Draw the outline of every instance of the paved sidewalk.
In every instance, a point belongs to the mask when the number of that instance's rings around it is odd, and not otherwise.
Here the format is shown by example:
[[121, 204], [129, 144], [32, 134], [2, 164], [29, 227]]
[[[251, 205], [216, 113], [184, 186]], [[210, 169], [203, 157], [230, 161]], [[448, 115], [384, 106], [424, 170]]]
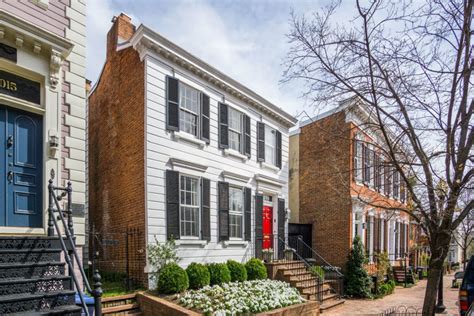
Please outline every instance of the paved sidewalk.
[[[327, 315], [377, 315], [390, 308], [402, 305], [407, 306], [412, 306], [421, 309], [425, 292], [426, 284], [426, 280], [419, 281], [415, 286], [409, 288], [397, 287], [394, 293], [381, 299], [372, 300], [350, 299], [346, 299], [346, 303], [328, 312]], [[447, 307], [445, 315], [459, 315], [458, 305], [457, 301], [458, 297], [458, 289], [451, 289], [450, 286], [453, 278], [453, 274], [444, 276], [444, 305]]]

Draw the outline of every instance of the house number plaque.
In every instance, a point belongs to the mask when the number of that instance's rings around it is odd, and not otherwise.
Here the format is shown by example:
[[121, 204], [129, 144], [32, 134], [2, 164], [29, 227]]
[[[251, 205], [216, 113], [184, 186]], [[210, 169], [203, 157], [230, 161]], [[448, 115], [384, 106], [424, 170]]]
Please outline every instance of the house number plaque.
[[0, 71], [0, 93], [38, 104], [40, 104], [40, 83], [27, 79], [5, 71]]

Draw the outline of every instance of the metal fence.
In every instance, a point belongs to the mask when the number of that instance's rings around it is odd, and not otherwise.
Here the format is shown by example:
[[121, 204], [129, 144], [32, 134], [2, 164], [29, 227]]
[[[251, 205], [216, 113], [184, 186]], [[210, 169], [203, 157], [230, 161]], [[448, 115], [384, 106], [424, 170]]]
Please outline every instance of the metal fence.
[[103, 280], [105, 291], [129, 291], [134, 289], [141, 288], [146, 284], [146, 278], [144, 272], [144, 267], [146, 263], [146, 259], [145, 238], [143, 230], [136, 228], [130, 228], [120, 231], [109, 231], [105, 232], [97, 231], [93, 227], [89, 234], [89, 238], [92, 269], [89, 271], [99, 270]]
[[402, 306], [392, 307], [379, 314], [381, 316], [391, 315], [402, 316], [411, 316], [422, 315], [422, 308], [420, 307], [406, 306], [400, 305]]

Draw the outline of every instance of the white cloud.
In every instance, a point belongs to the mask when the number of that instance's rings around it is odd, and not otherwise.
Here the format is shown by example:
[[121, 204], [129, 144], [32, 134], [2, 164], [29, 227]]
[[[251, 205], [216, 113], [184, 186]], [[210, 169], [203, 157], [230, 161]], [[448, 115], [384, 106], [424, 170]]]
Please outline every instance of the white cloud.
[[88, 50], [87, 75], [93, 82], [97, 79], [104, 61], [105, 53], [106, 34], [111, 25], [111, 18], [121, 12], [129, 14], [137, 27], [140, 21], [177, 44], [261, 95], [273, 103], [284, 108], [288, 112], [295, 115], [303, 109], [305, 101], [297, 96], [303, 91], [299, 91], [296, 83], [280, 86], [279, 82], [283, 69], [281, 65], [288, 48], [285, 35], [289, 30], [288, 18], [291, 4], [298, 5], [297, 11], [303, 12], [310, 7], [314, 8], [314, 2], [253, 1], [241, 2], [237, 5], [233, 3], [223, 2], [214, 3], [201, 1], [160, 1], [156, 2], [136, 1], [128, 2], [88, 1]]

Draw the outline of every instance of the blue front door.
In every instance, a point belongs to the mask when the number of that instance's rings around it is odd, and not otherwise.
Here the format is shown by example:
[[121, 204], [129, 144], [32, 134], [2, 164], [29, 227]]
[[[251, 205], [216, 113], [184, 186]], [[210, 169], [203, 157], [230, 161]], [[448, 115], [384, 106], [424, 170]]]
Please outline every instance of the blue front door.
[[0, 154], [0, 175], [2, 180], [0, 186], [0, 226], [31, 227], [43, 227], [42, 182], [43, 155], [42, 146], [43, 133], [42, 126], [42, 117], [34, 114], [3, 106], [0, 106], [0, 141], [5, 149]]

